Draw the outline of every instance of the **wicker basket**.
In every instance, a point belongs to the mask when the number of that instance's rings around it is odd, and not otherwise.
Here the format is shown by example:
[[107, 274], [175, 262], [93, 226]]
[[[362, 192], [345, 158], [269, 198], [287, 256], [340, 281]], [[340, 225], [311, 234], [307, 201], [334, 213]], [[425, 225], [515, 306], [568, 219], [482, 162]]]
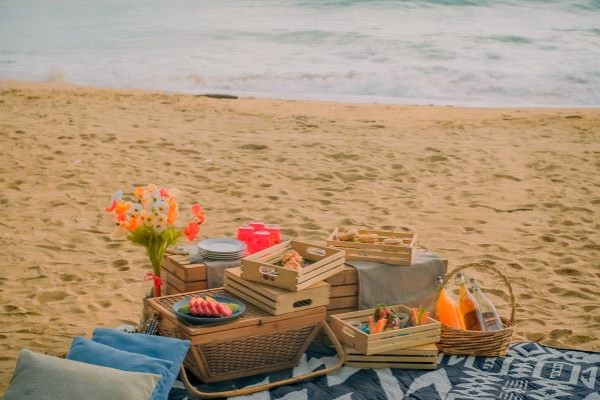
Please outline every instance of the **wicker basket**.
[[495, 331], [481, 331], [459, 330], [442, 324], [441, 331], [441, 338], [438, 344], [438, 349], [445, 354], [457, 355], [498, 356], [503, 356], [507, 354], [515, 326], [514, 320], [515, 314], [515, 297], [512, 288], [508, 279], [504, 274], [497, 269], [489, 265], [475, 263], [461, 266], [455, 269], [444, 277], [444, 284], [438, 293], [438, 297], [442, 290], [451, 278], [459, 272], [469, 268], [481, 268], [486, 269], [495, 273], [501, 277], [507, 286], [510, 294], [512, 311], [509, 319], [501, 317], [505, 329]]

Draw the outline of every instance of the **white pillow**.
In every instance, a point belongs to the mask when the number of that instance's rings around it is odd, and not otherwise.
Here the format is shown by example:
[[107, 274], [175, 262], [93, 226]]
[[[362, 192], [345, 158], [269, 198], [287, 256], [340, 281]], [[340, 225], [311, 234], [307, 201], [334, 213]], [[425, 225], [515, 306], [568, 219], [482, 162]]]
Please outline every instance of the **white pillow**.
[[46, 400], [71, 399], [100, 400], [148, 400], [161, 377], [154, 374], [123, 371], [111, 368], [98, 366], [36, 353], [24, 348], [20, 354], [11, 383], [4, 396], [4, 400], [21, 400], [25, 399]]

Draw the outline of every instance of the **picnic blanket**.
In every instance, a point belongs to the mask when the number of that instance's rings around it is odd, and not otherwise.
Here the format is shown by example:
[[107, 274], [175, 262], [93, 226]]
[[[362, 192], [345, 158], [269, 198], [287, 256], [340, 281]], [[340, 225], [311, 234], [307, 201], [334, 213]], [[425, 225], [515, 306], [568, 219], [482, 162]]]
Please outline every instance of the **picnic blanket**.
[[[555, 349], [535, 343], [519, 343], [512, 346], [507, 356], [495, 358], [439, 355], [439, 369], [429, 371], [388, 369], [365, 370], [347, 367], [323, 377], [246, 396], [241, 396], [234, 399], [263, 400], [391, 400], [414, 399], [494, 399], [513, 400], [566, 399], [600, 400], [600, 353]], [[270, 374], [241, 379], [231, 382], [206, 385], [197, 383], [202, 391], [216, 391], [266, 383], [310, 371], [320, 369], [332, 364], [336, 356], [331, 348], [314, 343], [303, 357], [299, 366], [293, 369]], [[169, 400], [183, 400], [188, 398], [185, 390], [179, 381], [170, 392]]]

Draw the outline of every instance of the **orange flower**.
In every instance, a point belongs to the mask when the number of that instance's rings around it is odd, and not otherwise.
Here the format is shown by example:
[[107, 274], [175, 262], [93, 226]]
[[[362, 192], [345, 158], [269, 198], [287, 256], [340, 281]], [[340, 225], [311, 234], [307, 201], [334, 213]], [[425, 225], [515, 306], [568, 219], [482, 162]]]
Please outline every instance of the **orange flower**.
[[130, 232], [131, 232], [137, 229], [142, 223], [142, 218], [138, 216], [135, 216], [130, 218], [126, 226], [126, 229]]
[[170, 198], [166, 200], [169, 206], [169, 210], [167, 216], [167, 224], [171, 225], [174, 224], [176, 219], [178, 215], [177, 202], [172, 198]]
[[134, 189], [134, 195], [135, 195], [137, 199], [141, 200], [143, 197], [143, 196], [145, 189], [144, 187], [138, 187]]
[[170, 198], [172, 197], [170, 193], [166, 189], [162, 188], [161, 187], [160, 192], [161, 198], [165, 199]]
[[189, 241], [193, 241], [195, 239], [199, 232], [199, 224], [195, 221], [191, 221], [188, 225], [184, 230], [184, 234]]
[[205, 220], [205, 213], [201, 206], [198, 204], [196, 204], [192, 206], [192, 213], [194, 217], [195, 217], [199, 224], [202, 224]]
[[111, 205], [104, 210], [107, 212], [113, 212], [115, 209], [117, 203], [118, 202], [113, 200], [111, 203]]

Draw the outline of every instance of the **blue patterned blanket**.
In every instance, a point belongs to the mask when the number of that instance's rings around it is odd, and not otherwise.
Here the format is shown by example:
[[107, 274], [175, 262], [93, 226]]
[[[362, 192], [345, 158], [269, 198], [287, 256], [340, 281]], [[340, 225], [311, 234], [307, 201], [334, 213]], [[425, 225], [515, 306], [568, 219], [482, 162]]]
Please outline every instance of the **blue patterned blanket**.
[[[463, 399], [502, 399], [507, 400], [572, 399], [600, 400], [600, 353], [553, 349], [534, 343], [519, 343], [512, 346], [507, 357], [494, 358], [450, 356], [440, 354], [438, 370], [427, 371], [391, 369], [365, 370], [347, 367], [323, 377], [293, 385], [286, 386], [235, 399], [262, 400], [340, 400]], [[202, 391], [218, 391], [265, 383], [319, 369], [334, 362], [335, 354], [329, 347], [313, 344], [296, 368], [271, 374], [242, 379], [231, 382], [206, 385], [195, 382]], [[170, 394], [169, 400], [182, 400], [189, 398], [181, 383], [177, 382]]]

